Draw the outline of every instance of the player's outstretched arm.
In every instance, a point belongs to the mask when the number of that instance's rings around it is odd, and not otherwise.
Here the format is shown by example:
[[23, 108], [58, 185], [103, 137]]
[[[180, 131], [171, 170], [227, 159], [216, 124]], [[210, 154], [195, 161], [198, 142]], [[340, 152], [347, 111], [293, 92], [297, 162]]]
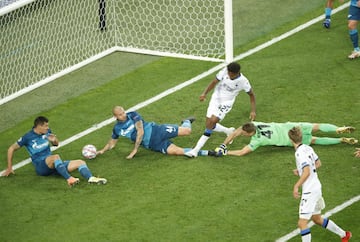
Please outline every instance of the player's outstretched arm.
[[199, 99], [200, 101], [204, 101], [206, 99], [206, 95], [216, 86], [219, 81], [216, 79], [214, 79], [214, 80], [209, 83], [209, 84], [200, 96]]
[[142, 121], [138, 121], [135, 123], [135, 127], [137, 131], [136, 141], [135, 139], [134, 147], [130, 154], [125, 158], [129, 159], [132, 159], [136, 154], [142, 142], [142, 141], [144, 134], [144, 130]]
[[119, 139], [110, 139], [106, 145], [105, 145], [103, 149], [97, 151], [97, 155], [105, 153], [105, 152], [114, 148], [118, 140]]
[[250, 149], [248, 145], [247, 145], [240, 150], [228, 150], [227, 155], [239, 156], [243, 156], [247, 154], [252, 152], [252, 150]]
[[251, 121], [254, 121], [256, 118], [256, 101], [255, 94], [252, 89], [248, 92], [248, 94], [250, 99], [250, 103], [251, 109], [250, 115], [249, 117]]
[[237, 128], [234, 132], [227, 136], [228, 137], [224, 140], [223, 144], [226, 145], [227, 145], [233, 141], [236, 137], [241, 135], [242, 131], [242, 127], [238, 127], [240, 128]]
[[3, 176], [9, 176], [11, 174], [15, 174], [12, 167], [12, 161], [14, 152], [20, 148], [21, 148], [17, 143], [13, 143], [8, 149], [7, 156], [7, 169], [0, 175]]

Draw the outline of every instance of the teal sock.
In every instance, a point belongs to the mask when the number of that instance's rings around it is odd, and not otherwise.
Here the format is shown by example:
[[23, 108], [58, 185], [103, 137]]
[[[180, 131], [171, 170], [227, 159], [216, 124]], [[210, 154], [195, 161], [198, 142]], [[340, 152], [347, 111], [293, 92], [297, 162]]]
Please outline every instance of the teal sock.
[[325, 17], [326, 19], [330, 19], [331, 17], [331, 15], [332, 9], [328, 7], [326, 8], [325, 9]]
[[339, 138], [334, 138], [320, 137], [316, 137], [315, 142], [315, 144], [322, 145], [330, 145], [337, 144], [341, 143], [341, 139]]
[[206, 150], [201, 150], [198, 152], [198, 156], [208, 156], [208, 151]]
[[79, 166], [78, 170], [83, 177], [88, 180], [92, 175], [91, 171], [89, 169], [86, 164], [82, 164], [84, 165]]
[[191, 148], [183, 148], [184, 152], [184, 153], [188, 152], [192, 150]]
[[60, 160], [55, 160], [54, 165], [55, 165], [55, 169], [56, 169], [58, 173], [66, 179], [70, 178], [71, 176], [67, 170], [67, 168], [62, 161], [62, 160], [58, 159]]
[[338, 126], [331, 124], [330, 124], [323, 123], [319, 125], [319, 130], [325, 132], [336, 132], [336, 130], [338, 127]]
[[188, 120], [184, 120], [181, 126], [182, 127], [192, 128], [191, 127], [191, 122]]
[[356, 29], [354, 30], [349, 30], [349, 32], [350, 38], [354, 48], [354, 50], [358, 51], [359, 50], [358, 41], [358, 30]]

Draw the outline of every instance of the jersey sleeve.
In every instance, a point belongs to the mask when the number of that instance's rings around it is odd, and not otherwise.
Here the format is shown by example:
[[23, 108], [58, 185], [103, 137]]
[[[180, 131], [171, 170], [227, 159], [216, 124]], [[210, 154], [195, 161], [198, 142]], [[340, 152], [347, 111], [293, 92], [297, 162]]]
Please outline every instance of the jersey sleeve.
[[133, 120], [134, 124], [135, 123], [142, 120], [142, 118], [140, 114], [136, 112], [130, 112], [128, 115], [131, 120]]
[[225, 68], [223, 69], [217, 73], [216, 78], [218, 81], [222, 81], [224, 77], [227, 73], [227, 69]]
[[250, 92], [252, 88], [249, 80], [242, 74], [241, 74], [244, 79], [243, 82], [243, 90], [247, 93], [249, 93]]
[[253, 151], [257, 149], [260, 145], [260, 141], [256, 139], [253, 138], [255, 137], [252, 137], [249, 144], [248, 145], [249, 148]]
[[26, 143], [26, 138], [27, 137], [23, 136], [21, 137], [17, 140], [17, 144], [21, 147], [25, 145]]
[[118, 139], [119, 137], [118, 133], [116, 131], [116, 125], [115, 125], [112, 131], [112, 135], [111, 138], [114, 139]]

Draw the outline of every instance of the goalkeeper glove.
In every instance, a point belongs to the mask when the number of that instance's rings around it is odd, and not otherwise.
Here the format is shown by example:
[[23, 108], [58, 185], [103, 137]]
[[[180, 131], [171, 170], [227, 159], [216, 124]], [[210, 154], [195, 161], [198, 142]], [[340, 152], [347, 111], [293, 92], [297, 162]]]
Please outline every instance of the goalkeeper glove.
[[220, 146], [215, 149], [216, 155], [218, 156], [222, 156], [227, 155], [227, 146], [225, 144], [221, 144]]

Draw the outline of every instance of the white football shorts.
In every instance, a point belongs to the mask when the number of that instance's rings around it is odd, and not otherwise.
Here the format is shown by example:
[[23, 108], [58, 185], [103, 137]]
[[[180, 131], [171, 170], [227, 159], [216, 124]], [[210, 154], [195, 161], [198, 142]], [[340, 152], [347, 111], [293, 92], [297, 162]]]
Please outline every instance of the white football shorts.
[[228, 112], [232, 109], [233, 103], [233, 101], [232, 100], [224, 102], [219, 102], [218, 99], [211, 98], [207, 111], [206, 117], [210, 118], [213, 115], [217, 117], [221, 120], [223, 120]]
[[299, 207], [299, 218], [310, 220], [313, 214], [314, 215], [321, 214], [321, 210], [325, 208], [325, 202], [322, 196], [322, 195], [321, 191], [314, 191], [316, 192], [306, 193], [302, 194], [302, 195]]

